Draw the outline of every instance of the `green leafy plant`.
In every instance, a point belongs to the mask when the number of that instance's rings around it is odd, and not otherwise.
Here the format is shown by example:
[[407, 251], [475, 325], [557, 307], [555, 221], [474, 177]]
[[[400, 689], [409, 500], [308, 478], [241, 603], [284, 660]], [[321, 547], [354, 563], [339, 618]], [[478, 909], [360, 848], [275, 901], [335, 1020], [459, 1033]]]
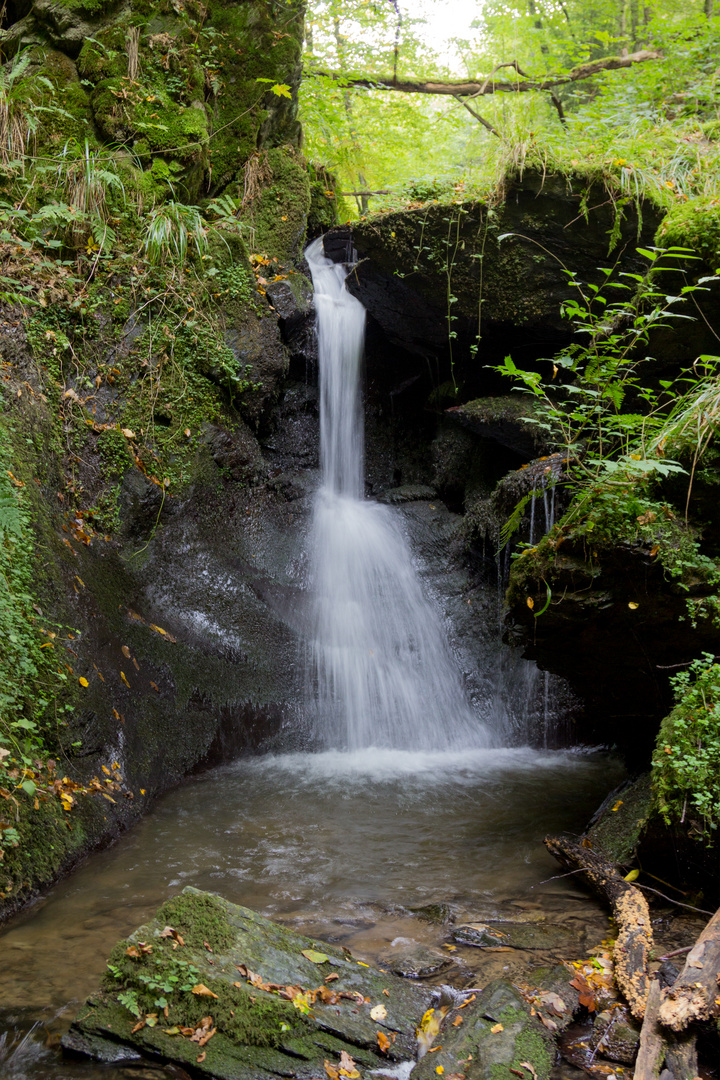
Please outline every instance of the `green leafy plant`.
[[712, 654], [704, 653], [702, 657], [692, 662], [687, 670], [672, 678], [676, 706], [661, 724], [652, 761], [654, 794], [659, 811], [667, 823], [684, 824], [690, 820], [695, 835], [710, 843], [720, 822], [720, 665]]

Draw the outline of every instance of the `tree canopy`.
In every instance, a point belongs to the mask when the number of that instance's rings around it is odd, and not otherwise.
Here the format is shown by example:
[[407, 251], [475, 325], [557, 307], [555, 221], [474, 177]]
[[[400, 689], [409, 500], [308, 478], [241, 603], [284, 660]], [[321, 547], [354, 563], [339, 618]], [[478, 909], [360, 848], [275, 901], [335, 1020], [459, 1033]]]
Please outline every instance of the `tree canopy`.
[[635, 0], [491, 0], [479, 5], [465, 37], [434, 44], [422, 19], [412, 15], [404, 0], [313, 0], [308, 11], [301, 104], [308, 155], [334, 170], [362, 213], [369, 207], [366, 192], [373, 192], [371, 210], [444, 195], [487, 194], [510, 167], [528, 164], [565, 171], [580, 168], [614, 179], [620, 191], [649, 193], [664, 206], [695, 197], [715, 198], [718, 142], [717, 64], [720, 24], [711, 0], [696, 0], [680, 8], [666, 0], [644, 6]]

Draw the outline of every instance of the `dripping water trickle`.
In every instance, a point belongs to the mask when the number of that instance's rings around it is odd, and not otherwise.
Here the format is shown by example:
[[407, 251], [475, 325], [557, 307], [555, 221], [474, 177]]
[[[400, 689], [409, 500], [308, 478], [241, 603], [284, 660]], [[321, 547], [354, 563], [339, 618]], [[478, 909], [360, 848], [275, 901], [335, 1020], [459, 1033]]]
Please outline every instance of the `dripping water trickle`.
[[364, 498], [363, 437], [360, 376], [364, 339], [365, 309], [345, 288], [347, 268], [325, 258], [321, 239], [316, 241], [305, 251], [315, 290], [320, 378], [321, 485], [315, 501], [311, 534], [311, 592], [314, 604], [310, 664], [316, 742], [322, 747], [355, 750], [370, 747], [409, 750], [439, 750], [487, 746], [492, 739], [465, 699], [462, 680], [446, 641], [442, 619], [423, 595], [406, 540], [391, 509]]

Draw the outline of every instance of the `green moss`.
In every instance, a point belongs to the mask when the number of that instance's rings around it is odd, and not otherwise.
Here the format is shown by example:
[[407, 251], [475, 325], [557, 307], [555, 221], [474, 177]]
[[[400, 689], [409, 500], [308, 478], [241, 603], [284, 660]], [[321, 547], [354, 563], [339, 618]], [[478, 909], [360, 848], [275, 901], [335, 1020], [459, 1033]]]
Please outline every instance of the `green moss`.
[[235, 935], [227, 920], [227, 913], [224, 905], [210, 894], [181, 894], [167, 901], [158, 911], [157, 919], [166, 923], [181, 931], [186, 943], [191, 947], [202, 949], [207, 942], [214, 952], [222, 952], [232, 944]]
[[78, 12], [91, 17], [97, 17], [116, 4], [116, 0], [58, 0], [59, 4], [74, 12]]
[[341, 221], [347, 220], [350, 215], [349, 209], [341, 194], [337, 177], [323, 166], [310, 163], [308, 169], [310, 184], [310, 204], [307, 223], [308, 235], [315, 236], [323, 233]]
[[673, 207], [661, 223], [656, 234], [656, 244], [666, 247], [676, 246], [689, 248], [702, 257], [705, 262], [713, 268], [720, 263], [720, 200], [716, 198], [696, 198]]
[[244, 213], [254, 232], [253, 248], [268, 257], [277, 257], [281, 262], [298, 255], [304, 244], [310, 200], [310, 183], [303, 159], [290, 146], [264, 151], [265, 162], [263, 166], [270, 173], [270, 178]]

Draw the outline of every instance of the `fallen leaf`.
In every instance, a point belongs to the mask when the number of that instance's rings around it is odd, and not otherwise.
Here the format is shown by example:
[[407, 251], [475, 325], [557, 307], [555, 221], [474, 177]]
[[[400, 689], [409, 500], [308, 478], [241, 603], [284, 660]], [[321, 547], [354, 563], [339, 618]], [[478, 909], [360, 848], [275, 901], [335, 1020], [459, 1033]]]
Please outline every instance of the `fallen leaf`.
[[500, 1023], [496, 1023], [491, 1029], [491, 1033], [495, 1034], [504, 1031], [504, 1026]]
[[441, 1075], [444, 1073], [444, 1068], [442, 1065], [438, 1065], [435, 1070], [436, 1074]]
[[456, 1027], [460, 1026], [463, 1022], [463, 1017], [459, 1015], [458, 1015], [453, 1019], [452, 1024], [452, 1026]]
[[84, 687], [88, 687], [89, 684], [87, 679], [84, 677], [79, 677], [78, 681], [80, 685]]
[[520, 1062], [520, 1067], [528, 1070], [531, 1074], [534, 1080], [538, 1080], [537, 1074], [533, 1065], [528, 1062]]
[[144, 1019], [142, 1019], [131, 1029], [131, 1033], [133, 1034], [142, 1029], [147, 1025]]
[[535, 609], [534, 608], [534, 600], [532, 597], [528, 596], [526, 600], [527, 607], [531, 610]]
[[316, 964], [321, 964], [329, 961], [329, 957], [323, 953], [312, 949], [302, 950], [302, 955], [304, 956], [312, 962]]
[[130, 689], [130, 685], [123, 671], [120, 672], [121, 678], [121, 679], [126, 686]]
[[632, 610], [637, 610], [639, 606], [638, 602], [634, 602], [630, 601], [632, 602], [628, 602], [628, 608]]
[[387, 1014], [387, 1011], [384, 1005], [378, 1004], [371, 1009], [370, 1014], [371, 1018], [375, 1021], [380, 1021], [386, 1018]]
[[219, 996], [202, 983], [197, 983], [192, 989], [192, 993], [198, 996], [208, 996], [217, 999]]
[[202, 1063], [205, 1059], [206, 1055], [206, 1051], [203, 1051], [196, 1059], [197, 1063]]
[[126, 428], [122, 428], [121, 433], [128, 439], [135, 439], [136, 437], [135, 433], [130, 429]]
[[349, 1080], [356, 1080], [361, 1076], [356, 1067], [353, 1058], [345, 1051], [341, 1051], [339, 1067], [339, 1076], [343, 1076], [349, 1078]]
[[339, 975], [335, 972], [333, 972], [326, 976], [324, 980], [325, 984], [335, 980], [339, 979]]
[[390, 1046], [390, 1040], [383, 1032], [379, 1031], [377, 1033], [377, 1042], [379, 1049], [382, 1053], [386, 1053]]
[[126, 644], [121, 647], [121, 651], [126, 658], [129, 659], [131, 658], [131, 653], [129, 648]]
[[634, 881], [638, 878], [640, 873], [639, 869], [632, 869], [626, 876], [625, 874], [624, 880], [630, 883]]

